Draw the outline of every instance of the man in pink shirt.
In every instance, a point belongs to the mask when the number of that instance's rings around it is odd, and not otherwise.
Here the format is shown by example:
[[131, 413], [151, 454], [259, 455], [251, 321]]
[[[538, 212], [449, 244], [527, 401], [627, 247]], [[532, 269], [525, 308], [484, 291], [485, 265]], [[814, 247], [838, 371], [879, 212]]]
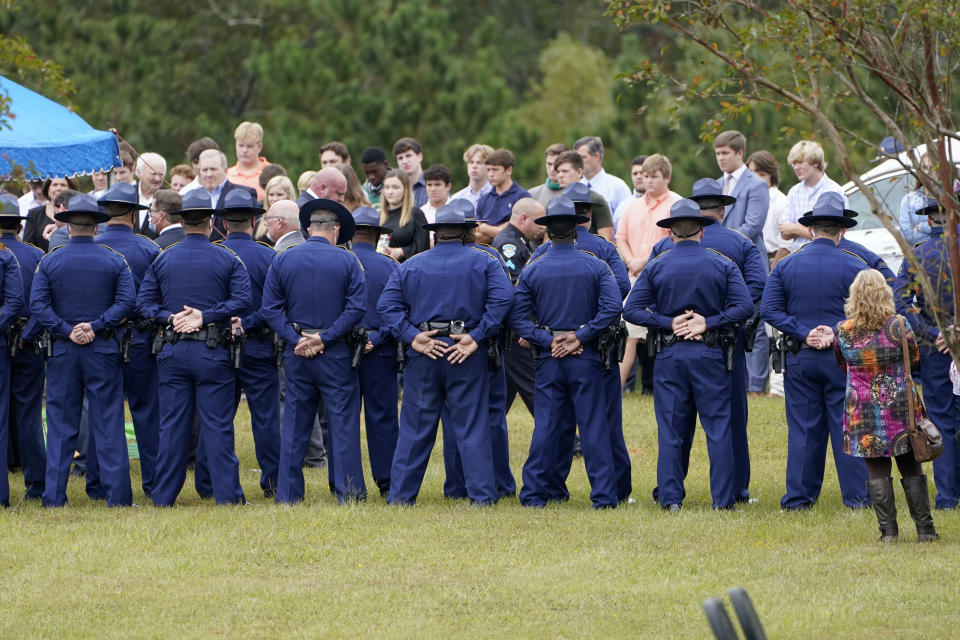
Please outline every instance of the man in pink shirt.
[[[626, 265], [632, 284], [646, 264], [655, 244], [670, 231], [657, 226], [657, 222], [668, 217], [671, 205], [681, 199], [680, 195], [669, 190], [672, 168], [668, 158], [659, 154], [652, 154], [642, 164], [643, 183], [645, 190], [645, 195], [631, 201], [620, 218], [615, 237], [617, 248]], [[621, 384], [625, 382], [630, 373], [637, 355], [637, 344], [646, 337], [646, 328], [627, 323], [628, 335], [625, 354], [621, 366]], [[652, 379], [645, 369], [643, 378]], [[644, 368], [648, 369], [652, 362], [644, 362]]]
[[262, 201], [265, 194], [259, 183], [259, 176], [262, 171], [269, 163], [266, 158], [258, 155], [262, 149], [263, 129], [257, 122], [242, 122], [235, 130], [237, 164], [227, 169], [227, 178], [230, 182], [255, 189], [258, 201]]

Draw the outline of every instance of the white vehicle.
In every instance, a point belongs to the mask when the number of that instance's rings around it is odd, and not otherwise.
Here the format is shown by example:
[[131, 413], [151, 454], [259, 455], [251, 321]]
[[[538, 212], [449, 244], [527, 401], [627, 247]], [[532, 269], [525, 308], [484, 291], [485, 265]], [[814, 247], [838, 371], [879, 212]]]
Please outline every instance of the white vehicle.
[[[852, 181], [843, 185], [843, 190], [848, 199], [850, 209], [858, 212], [857, 225], [845, 233], [847, 238], [865, 246], [882, 258], [894, 273], [898, 272], [903, 259], [902, 251], [894, 238], [872, 211], [868, 199]], [[920, 158], [926, 151], [926, 145], [921, 145], [915, 149], [914, 153], [901, 152], [898, 157], [885, 160], [869, 171], [861, 175], [861, 179], [877, 198], [886, 213], [890, 215], [895, 224], [898, 220], [901, 200], [906, 194], [915, 189], [916, 180], [903, 166], [912, 166], [912, 157]], [[949, 151], [952, 158], [960, 158], [960, 142], [952, 139]]]

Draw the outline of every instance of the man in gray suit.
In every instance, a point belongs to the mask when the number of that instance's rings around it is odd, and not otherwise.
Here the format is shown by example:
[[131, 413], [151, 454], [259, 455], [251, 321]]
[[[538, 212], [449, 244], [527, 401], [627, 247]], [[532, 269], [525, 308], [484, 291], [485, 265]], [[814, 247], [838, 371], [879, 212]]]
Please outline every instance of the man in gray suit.
[[303, 243], [305, 240], [301, 230], [299, 218], [299, 206], [292, 200], [282, 200], [274, 203], [265, 214], [264, 221], [268, 237], [274, 244], [274, 248], [278, 252]]
[[[744, 163], [746, 139], [738, 130], [728, 130], [718, 135], [713, 143], [718, 166], [724, 172], [719, 181], [725, 194], [736, 198], [736, 202], [725, 210], [721, 224], [725, 227], [738, 231], [754, 242], [762, 256], [766, 255], [762, 233], [769, 206], [769, 190], [765, 182], [750, 171]], [[769, 341], [764, 325], [761, 321], [756, 330], [756, 339], [753, 351], [746, 354], [748, 395], [761, 395], [765, 392], [769, 369]], [[763, 261], [768, 270], [768, 261]]]

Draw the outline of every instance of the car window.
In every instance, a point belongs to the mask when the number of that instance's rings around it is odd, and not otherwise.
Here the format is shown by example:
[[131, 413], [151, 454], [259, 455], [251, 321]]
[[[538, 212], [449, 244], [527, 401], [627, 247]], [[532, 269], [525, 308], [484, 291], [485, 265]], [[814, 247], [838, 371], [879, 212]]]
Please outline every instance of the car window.
[[[912, 190], [915, 183], [914, 177], [906, 172], [881, 178], [866, 186], [875, 194], [884, 210], [891, 216], [895, 223], [898, 219], [900, 203], [903, 197]], [[859, 230], [882, 228], [882, 222], [875, 216], [871, 210], [870, 204], [865, 195], [855, 188], [852, 192], [848, 194], [849, 208], [858, 212], [857, 224], [855, 228]]]

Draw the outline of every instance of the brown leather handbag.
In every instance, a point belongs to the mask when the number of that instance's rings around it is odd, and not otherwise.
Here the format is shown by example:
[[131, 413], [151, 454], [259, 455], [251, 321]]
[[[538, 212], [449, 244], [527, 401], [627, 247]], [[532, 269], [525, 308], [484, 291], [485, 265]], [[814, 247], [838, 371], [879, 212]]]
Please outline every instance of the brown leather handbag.
[[917, 424], [914, 401], [915, 397], [914, 383], [912, 378], [905, 322], [903, 316], [898, 316], [898, 323], [900, 328], [906, 385], [908, 399], [909, 413], [908, 423], [909, 439], [915, 460], [920, 463], [931, 461], [939, 457], [943, 452], [942, 436], [939, 430], [927, 416], [921, 403], [921, 419]]

